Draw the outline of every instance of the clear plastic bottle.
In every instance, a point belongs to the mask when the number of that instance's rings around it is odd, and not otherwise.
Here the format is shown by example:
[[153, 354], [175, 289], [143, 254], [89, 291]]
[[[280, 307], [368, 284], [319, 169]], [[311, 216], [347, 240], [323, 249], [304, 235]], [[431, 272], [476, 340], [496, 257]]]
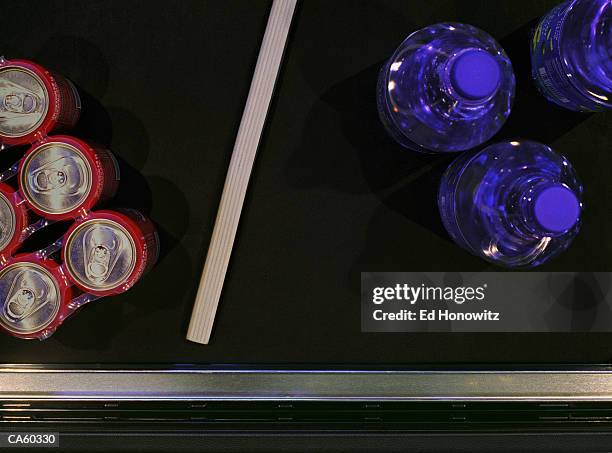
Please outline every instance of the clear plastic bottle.
[[508, 267], [531, 267], [539, 265], [566, 249], [579, 231], [582, 206], [582, 186], [569, 162], [545, 145], [530, 141], [514, 142], [495, 143], [480, 151], [467, 153], [461, 156], [450, 165], [442, 179], [438, 197], [439, 208], [444, 225], [455, 242], [472, 253], [496, 264]]
[[612, 108], [612, 0], [570, 0], [559, 5], [544, 16], [534, 31], [531, 49], [532, 73], [538, 87], [548, 100], [568, 109], [578, 111], [601, 111]]
[[501, 128], [510, 113], [515, 91], [515, 79], [511, 63], [504, 51], [493, 38], [481, 30], [467, 24], [443, 23], [430, 26], [415, 32], [408, 36], [382, 68], [378, 78], [377, 97], [379, 116], [390, 135], [402, 145], [410, 149], [423, 152], [453, 152], [467, 150], [485, 142]]

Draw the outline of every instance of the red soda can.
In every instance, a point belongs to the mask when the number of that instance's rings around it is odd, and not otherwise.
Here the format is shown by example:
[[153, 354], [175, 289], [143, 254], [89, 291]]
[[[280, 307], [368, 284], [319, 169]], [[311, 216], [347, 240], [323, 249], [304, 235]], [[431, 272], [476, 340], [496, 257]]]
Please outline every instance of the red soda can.
[[31, 217], [30, 212], [26, 207], [17, 191], [7, 184], [0, 183], [0, 254], [9, 256], [21, 246], [27, 235], [25, 234], [26, 228], [31, 224]]
[[69, 136], [50, 136], [36, 143], [26, 153], [20, 164], [18, 181], [21, 193], [30, 209], [42, 217], [52, 220], [68, 220], [83, 216], [99, 202], [109, 199], [116, 193], [119, 182], [119, 169], [113, 154], [103, 147]]
[[28, 60], [5, 60], [0, 58], [0, 142], [9, 145], [14, 145], [31, 143], [51, 133], [72, 128], [79, 119], [81, 108], [81, 100], [74, 84], [64, 77]]
[[120, 211], [103, 210], [90, 213], [87, 217], [78, 219], [65, 234], [62, 249], [62, 257], [67, 277], [84, 292], [98, 296], [104, 296], [123, 293], [133, 286], [156, 263], [159, 253], [159, 240], [154, 224], [139, 211], [128, 209]]
[[69, 305], [73, 297], [73, 288], [66, 278], [60, 265], [54, 261], [36, 254], [30, 254], [9, 258], [8, 262], [0, 269], [0, 327], [15, 337], [27, 339], [44, 339], [51, 335], [57, 328], [73, 311]]

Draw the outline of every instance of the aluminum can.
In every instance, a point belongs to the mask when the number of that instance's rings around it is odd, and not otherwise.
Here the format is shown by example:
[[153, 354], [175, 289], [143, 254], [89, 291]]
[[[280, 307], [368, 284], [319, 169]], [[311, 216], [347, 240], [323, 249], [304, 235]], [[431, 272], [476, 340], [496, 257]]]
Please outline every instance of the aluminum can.
[[59, 264], [52, 260], [40, 257], [34, 254], [11, 258], [0, 270], [0, 327], [15, 337], [27, 339], [45, 339], [54, 332], [57, 328], [72, 312], [68, 306], [73, 297], [73, 290], [71, 285], [65, 277]]
[[19, 183], [20, 191], [30, 209], [40, 216], [52, 220], [67, 220], [86, 215], [97, 203], [109, 199], [116, 193], [119, 182], [119, 168], [112, 153], [101, 146], [66, 135], [47, 137], [31, 147], [22, 160], [19, 169]]
[[93, 295], [102, 296], [123, 293], [133, 286], [156, 263], [159, 253], [159, 239], [153, 223], [137, 210], [126, 210], [118, 211], [102, 210], [90, 213], [87, 217], [77, 220], [66, 233], [62, 249], [62, 258], [67, 276], [78, 288]]
[[7, 184], [0, 183], [0, 254], [7, 256], [12, 255], [21, 245], [26, 236], [24, 233], [25, 229], [29, 226], [32, 220], [30, 213], [17, 191]]
[[32, 143], [51, 133], [69, 130], [76, 124], [80, 116], [81, 108], [81, 101], [78, 92], [73, 83], [61, 75], [50, 71], [35, 63], [27, 60], [6, 60], [0, 59], [0, 142], [7, 145], [15, 145]]

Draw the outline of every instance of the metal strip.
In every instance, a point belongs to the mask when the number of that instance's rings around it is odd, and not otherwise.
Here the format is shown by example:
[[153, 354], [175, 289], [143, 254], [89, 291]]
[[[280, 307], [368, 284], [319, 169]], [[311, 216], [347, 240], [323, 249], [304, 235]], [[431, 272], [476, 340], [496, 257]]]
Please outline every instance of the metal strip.
[[519, 401], [612, 401], [612, 369], [580, 371], [520, 371], [300, 371], [248, 370], [244, 371], [204, 370], [112, 370], [89, 369], [71, 370], [6, 367], [0, 370], [0, 400], [125, 400], [148, 401], [175, 400], [302, 400], [333, 401], [391, 400], [406, 401], [436, 400]]

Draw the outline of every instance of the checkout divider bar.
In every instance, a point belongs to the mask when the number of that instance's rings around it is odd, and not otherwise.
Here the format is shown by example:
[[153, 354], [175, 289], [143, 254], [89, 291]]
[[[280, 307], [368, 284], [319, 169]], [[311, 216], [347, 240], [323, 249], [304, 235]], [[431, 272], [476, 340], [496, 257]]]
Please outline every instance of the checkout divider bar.
[[607, 367], [565, 371], [556, 369], [476, 370], [395, 370], [255, 370], [179, 368], [142, 370], [126, 369], [62, 369], [43, 366], [0, 365], [0, 401], [29, 400], [45, 401], [76, 400], [172, 401], [207, 401], [224, 400], [253, 401], [257, 400], [334, 401], [606, 401], [612, 401], [612, 369]]

